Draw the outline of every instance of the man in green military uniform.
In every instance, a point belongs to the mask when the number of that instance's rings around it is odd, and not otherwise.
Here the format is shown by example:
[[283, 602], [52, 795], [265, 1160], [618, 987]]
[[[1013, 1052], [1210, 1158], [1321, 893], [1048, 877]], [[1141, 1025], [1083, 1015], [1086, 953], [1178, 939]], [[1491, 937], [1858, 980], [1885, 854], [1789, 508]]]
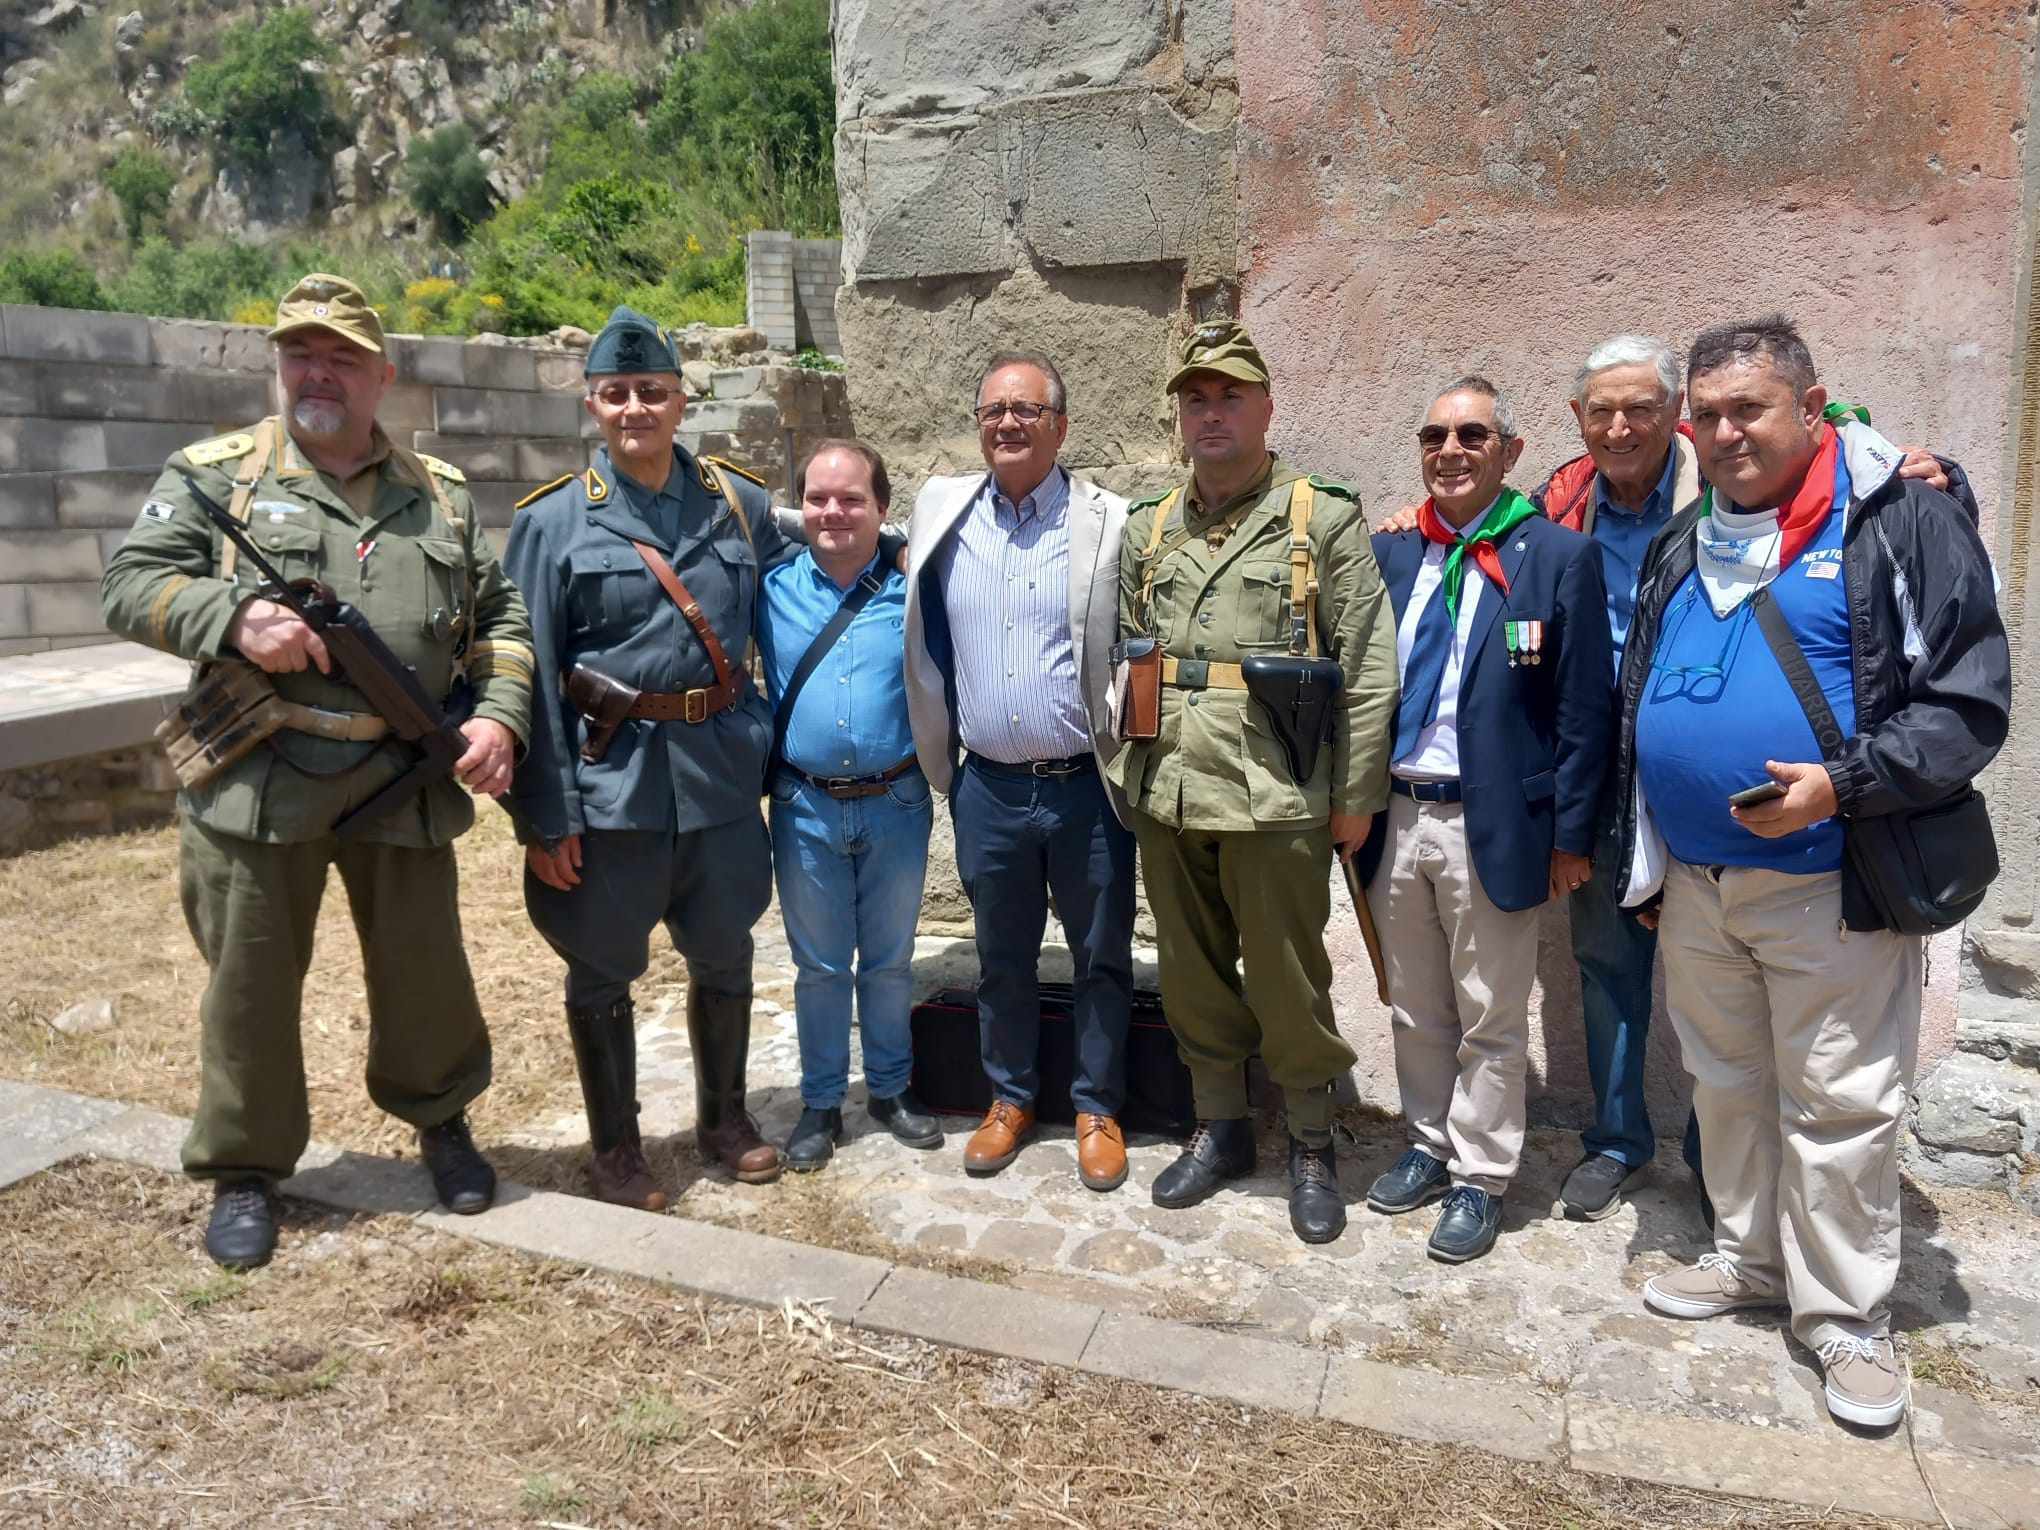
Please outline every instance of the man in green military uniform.
[[[310, 1133], [299, 1029], [301, 992], [328, 867], [338, 866], [362, 942], [370, 1023], [366, 1078], [374, 1102], [415, 1127], [440, 1200], [457, 1213], [479, 1212], [493, 1200], [495, 1173], [474, 1147], [464, 1112], [490, 1081], [490, 1043], [462, 947], [452, 840], [473, 824], [474, 807], [446, 777], [335, 834], [334, 824], [408, 771], [419, 758], [334, 668], [323, 638], [285, 605], [262, 594], [260, 577], [200, 510], [193, 487], [230, 512], [286, 579], [316, 578], [362, 613], [432, 699], [473, 690], [453, 778], [477, 796], [504, 792], [530, 716], [531, 648], [526, 609], [481, 535], [458, 471], [395, 445], [376, 423], [376, 409], [393, 375], [378, 317], [352, 282], [313, 273], [283, 296], [272, 332], [283, 415], [173, 454], [103, 576], [102, 611], [112, 631], [199, 662], [192, 698], [233, 697], [230, 707], [188, 705], [171, 750], [180, 771], [181, 894], [189, 926], [212, 971], [202, 1002], [200, 1102], [182, 1154], [187, 1173], [216, 1182], [207, 1252], [230, 1269], [263, 1264], [277, 1241], [270, 1186], [291, 1174]], [[231, 731], [215, 726], [223, 709], [240, 719]]]
[[[1156, 920], [1164, 1007], [1193, 1080], [1198, 1126], [1185, 1153], [1156, 1179], [1152, 1198], [1164, 1208], [1194, 1205], [1255, 1166], [1243, 1064], [1255, 1051], [1286, 1096], [1292, 1227], [1305, 1242], [1331, 1241], [1346, 1225], [1330, 1137], [1333, 1083], [1356, 1059], [1334, 1024], [1325, 943], [1333, 849], [1350, 856], [1387, 798], [1387, 757], [1397, 693], [1394, 625], [1354, 490], [1305, 474], [1270, 454], [1265, 443], [1273, 408], [1266, 365], [1243, 326], [1204, 324], [1188, 340], [1169, 384], [1193, 474], [1170, 494], [1130, 507], [1121, 560], [1121, 635], [1154, 637], [1163, 651], [1159, 734], [1129, 743], [1110, 768], [1131, 804], [1147, 896]], [[1299, 781], [1267, 712], [1245, 689], [1241, 660], [1302, 651], [1336, 660], [1344, 681], [1331, 712], [1329, 740]]]

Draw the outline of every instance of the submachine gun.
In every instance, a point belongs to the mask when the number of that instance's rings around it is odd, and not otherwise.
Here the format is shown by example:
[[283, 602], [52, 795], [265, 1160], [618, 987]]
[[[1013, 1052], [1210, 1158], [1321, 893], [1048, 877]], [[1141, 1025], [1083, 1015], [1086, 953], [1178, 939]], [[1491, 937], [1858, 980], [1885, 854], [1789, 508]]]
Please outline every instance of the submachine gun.
[[425, 788], [449, 775], [470, 744], [458, 728], [473, 702], [467, 685], [457, 687], [451, 705], [444, 708], [421, 686], [415, 671], [391, 650], [360, 611], [315, 579], [288, 581], [269, 563], [238, 521], [199, 487], [189, 473], [179, 470], [196, 503], [266, 581], [260, 594], [285, 606], [321, 636], [327, 648], [334, 676], [356, 689], [389, 726], [390, 735], [415, 747], [419, 757], [410, 768], [339, 818], [331, 828], [344, 839], [393, 812]]

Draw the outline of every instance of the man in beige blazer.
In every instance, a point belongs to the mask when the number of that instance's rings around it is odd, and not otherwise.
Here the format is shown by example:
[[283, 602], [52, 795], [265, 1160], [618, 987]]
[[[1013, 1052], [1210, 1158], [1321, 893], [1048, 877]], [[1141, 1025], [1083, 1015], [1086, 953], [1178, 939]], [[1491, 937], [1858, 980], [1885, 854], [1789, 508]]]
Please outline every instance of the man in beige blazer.
[[989, 358], [972, 406], [987, 471], [929, 480], [912, 513], [906, 618], [906, 685], [912, 731], [922, 771], [950, 799], [959, 874], [975, 915], [981, 1053], [995, 1099], [965, 1151], [966, 1171], [988, 1175], [1009, 1165], [1035, 1126], [1039, 1006], [1037, 968], [1051, 891], [1074, 957], [1075, 1102], [1080, 1179], [1093, 1190], [1114, 1190], [1127, 1173], [1118, 1115], [1125, 1088], [1125, 1048], [1130, 1011], [1135, 849], [1103, 770], [1116, 749], [1107, 715], [1110, 649], [1117, 630], [1118, 560], [1125, 500], [1068, 473], [1056, 460], [1068, 428], [1066, 387], [1052, 360], [1036, 352], [1006, 351]]

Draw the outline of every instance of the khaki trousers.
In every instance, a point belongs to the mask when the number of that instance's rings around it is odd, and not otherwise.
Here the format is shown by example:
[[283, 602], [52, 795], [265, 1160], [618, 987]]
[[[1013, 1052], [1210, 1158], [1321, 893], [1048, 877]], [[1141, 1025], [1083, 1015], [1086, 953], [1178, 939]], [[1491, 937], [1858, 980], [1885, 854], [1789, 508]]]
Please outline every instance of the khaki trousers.
[[1885, 1335], [1900, 1253], [1899, 1126], [1916, 1052], [1922, 993], [1922, 950], [1919, 938], [1840, 929], [1840, 872], [1807, 876], [1736, 867], [1709, 870], [1673, 860], [1668, 868], [1660, 936], [1670, 1012], [1695, 1089], [1706, 1183], [1716, 1209], [1716, 1246], [1749, 1280], [1785, 1291], [1795, 1336], [1814, 1349], [1836, 1335]]
[[1525, 1132], [1529, 1000], [1537, 962], [1538, 910], [1502, 911], [1489, 900], [1472, 865], [1461, 804], [1419, 803], [1396, 793], [1389, 798], [1387, 842], [1367, 896], [1384, 946], [1399, 1090], [1411, 1144], [1447, 1164], [1453, 1181], [1501, 1195], [1517, 1171]]

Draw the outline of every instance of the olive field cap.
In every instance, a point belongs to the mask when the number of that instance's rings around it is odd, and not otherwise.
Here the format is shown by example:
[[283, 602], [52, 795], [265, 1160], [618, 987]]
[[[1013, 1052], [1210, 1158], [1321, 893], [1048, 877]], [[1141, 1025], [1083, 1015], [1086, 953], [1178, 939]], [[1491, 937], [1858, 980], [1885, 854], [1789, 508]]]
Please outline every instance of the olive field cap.
[[1181, 348], [1181, 363], [1168, 379], [1165, 392], [1176, 393], [1191, 375], [1198, 372], [1211, 372], [1245, 381], [1268, 385], [1270, 380], [1263, 358], [1244, 326], [1235, 321], [1219, 321], [1202, 324], [1187, 337]]
[[615, 308], [590, 347], [583, 374], [588, 378], [603, 375], [680, 372], [680, 363], [669, 337], [651, 318], [624, 305]]
[[326, 330], [380, 355], [386, 350], [380, 318], [357, 285], [339, 276], [315, 272], [302, 277], [279, 301], [276, 322], [267, 335], [272, 342], [299, 331], [316, 328]]

